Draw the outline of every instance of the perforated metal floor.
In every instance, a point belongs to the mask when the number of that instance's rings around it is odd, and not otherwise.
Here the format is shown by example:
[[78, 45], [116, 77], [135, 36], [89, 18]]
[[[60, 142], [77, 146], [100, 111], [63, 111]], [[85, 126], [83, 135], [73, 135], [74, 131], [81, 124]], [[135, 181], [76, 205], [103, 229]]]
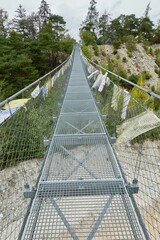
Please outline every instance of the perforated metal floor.
[[129, 196], [127, 191], [115, 156], [106, 134], [95, 103], [90, 90], [82, 65], [78, 48], [76, 46], [73, 67], [62, 108], [52, 140], [39, 183], [35, 198], [25, 227], [22, 239], [28, 240], [35, 239], [96, 239], [130, 239], [145, 239]]

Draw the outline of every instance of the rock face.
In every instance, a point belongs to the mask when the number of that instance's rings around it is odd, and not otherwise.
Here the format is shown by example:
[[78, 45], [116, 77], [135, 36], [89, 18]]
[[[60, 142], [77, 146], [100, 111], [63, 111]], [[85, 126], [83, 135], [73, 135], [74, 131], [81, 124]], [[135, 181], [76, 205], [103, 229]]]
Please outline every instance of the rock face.
[[[136, 46], [136, 50], [132, 52], [131, 56], [130, 53], [129, 55], [125, 45], [122, 45], [115, 55], [113, 54], [114, 50], [114, 49], [112, 45], [107, 45], [99, 46], [99, 51], [100, 55], [101, 56], [97, 57], [97, 60], [103, 62], [110, 60], [117, 61], [119, 65], [123, 67], [126, 72], [128, 76], [132, 74], [138, 75], [139, 74], [144, 71], [146, 71], [150, 73], [151, 77], [148, 81], [147, 83], [151, 86], [157, 86], [158, 82], [160, 79], [155, 71], [155, 68], [159, 68], [155, 61], [156, 60], [154, 54], [153, 55], [149, 54], [147, 54], [142, 44], [137, 44]], [[156, 45], [151, 47], [153, 54], [156, 49], [160, 49], [160, 45]]]

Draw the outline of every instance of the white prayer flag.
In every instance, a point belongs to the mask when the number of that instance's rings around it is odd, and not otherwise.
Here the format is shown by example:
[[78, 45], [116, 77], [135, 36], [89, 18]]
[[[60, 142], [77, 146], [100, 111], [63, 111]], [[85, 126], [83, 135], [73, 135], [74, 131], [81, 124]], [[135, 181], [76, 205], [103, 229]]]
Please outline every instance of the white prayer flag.
[[92, 87], [93, 88], [98, 89], [100, 86], [102, 79], [103, 76], [102, 73], [100, 73], [97, 78]]
[[52, 87], [53, 87], [55, 80], [55, 76], [53, 76], [51, 81], [52, 85]]
[[109, 86], [110, 84], [110, 80], [108, 76], [106, 78], [106, 85]]
[[130, 99], [130, 93], [128, 91], [124, 90], [124, 95], [123, 106], [121, 118], [124, 120], [126, 117], [127, 109]]
[[33, 98], [36, 98], [39, 94], [41, 90], [39, 86], [39, 84], [33, 91], [31, 94], [32, 99]]
[[160, 126], [160, 119], [154, 114], [153, 110], [148, 110], [136, 116], [125, 121], [119, 126], [117, 126], [117, 130], [118, 138], [116, 142], [116, 144], [124, 144], [129, 142], [138, 136], [139, 136], [155, 128]]
[[110, 79], [107, 77], [108, 73], [107, 71], [105, 75], [103, 75], [101, 83], [98, 90], [100, 92], [104, 91], [103, 90], [105, 85], [109, 86], [110, 84]]
[[99, 73], [99, 71], [97, 70], [95, 71], [88, 76], [87, 78], [90, 79], [97, 73]]
[[112, 98], [111, 107], [116, 111], [118, 107], [118, 103], [120, 95], [122, 89], [116, 85], [114, 84], [113, 94]]

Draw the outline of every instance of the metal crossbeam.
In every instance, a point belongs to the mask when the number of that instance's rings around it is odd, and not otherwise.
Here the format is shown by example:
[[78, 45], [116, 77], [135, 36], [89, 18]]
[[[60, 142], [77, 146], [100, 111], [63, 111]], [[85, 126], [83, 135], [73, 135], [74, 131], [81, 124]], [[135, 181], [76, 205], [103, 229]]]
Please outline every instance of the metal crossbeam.
[[102, 195], [108, 195], [125, 194], [124, 186], [121, 180], [117, 179], [113, 180], [113, 179], [109, 180], [89, 180], [91, 181], [83, 180], [74, 180], [54, 181], [46, 181], [40, 182], [38, 197], [45, 197], [46, 193], [49, 193], [50, 197], [62, 197], [81, 196]]

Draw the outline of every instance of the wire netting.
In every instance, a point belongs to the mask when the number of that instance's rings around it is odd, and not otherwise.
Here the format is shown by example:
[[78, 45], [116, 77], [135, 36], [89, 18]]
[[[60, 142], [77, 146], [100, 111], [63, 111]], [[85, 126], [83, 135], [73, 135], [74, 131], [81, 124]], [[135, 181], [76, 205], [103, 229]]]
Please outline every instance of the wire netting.
[[[159, 158], [160, 154], [159, 133], [159, 103], [149, 95], [140, 90], [136, 98], [123, 88], [123, 84], [114, 75], [114, 79], [104, 77], [98, 73], [92, 74], [96, 70], [84, 57], [83, 69], [81, 63], [78, 46], [76, 49], [72, 66], [73, 55], [68, 61], [36, 83], [37, 87], [31, 87], [24, 91], [21, 97], [21, 107], [13, 105], [13, 101], [9, 99], [0, 111], [0, 136], [2, 140], [0, 144], [0, 179], [1, 183], [0, 196], [0, 205], [1, 209], [0, 218], [0, 233], [3, 239], [89, 239], [159, 239]], [[23, 197], [24, 184], [29, 184], [35, 194], [34, 199], [29, 200]], [[138, 194], [131, 194], [137, 190], [136, 180], [138, 180], [139, 188]], [[89, 86], [94, 84], [94, 88], [92, 94]], [[90, 76], [87, 82], [85, 73]], [[96, 105], [93, 96], [94, 94], [97, 101]], [[99, 117], [102, 112], [103, 120]]]
[[[133, 179], [138, 179], [139, 189], [138, 194], [135, 194], [132, 198], [135, 208], [138, 214], [140, 213], [139, 217], [142, 217], [150, 239], [160, 239], [160, 100], [138, 88], [132, 86], [132, 91], [129, 92], [121, 79], [109, 73], [107, 77], [109, 77], [110, 83], [109, 85], [107, 80], [103, 90], [99, 93], [99, 84], [97, 88], [93, 88], [93, 93], [96, 99], [99, 103], [100, 112], [106, 116], [104, 121], [106, 128], [106, 130], [111, 140], [115, 141], [112, 145], [116, 154], [125, 179], [127, 184], [129, 181], [131, 183]], [[102, 69], [92, 62], [83, 57], [84, 67], [86, 74], [89, 75], [97, 69], [101, 71]], [[93, 75], [89, 80], [89, 83], [92, 87], [97, 78], [97, 75]]]
[[17, 239], [27, 212], [27, 207], [31, 205], [31, 200], [24, 198], [23, 193], [24, 189], [24, 185], [29, 184], [30, 188], [36, 186], [43, 164], [43, 160], [46, 153], [46, 148], [44, 145], [44, 140], [50, 139], [56, 125], [56, 118], [57, 118], [61, 108], [61, 104], [63, 100], [65, 90], [67, 86], [72, 64], [73, 55], [69, 60], [35, 83], [35, 85], [28, 88], [16, 97], [1, 104], [0, 113], [0, 192], [0, 233], [1, 239]]
[[[92, 95], [83, 70], [78, 47], [76, 47], [74, 61], [71, 74], [59, 117], [57, 123], [45, 161], [45, 162], [31, 210], [27, 220], [23, 234], [21, 239], [89, 239], [144, 239], [144, 235], [136, 215], [115, 156], [110, 144], [101, 120], [99, 113]], [[83, 99], [84, 93], [86, 98]], [[68, 100], [68, 93], [70, 97]]]

